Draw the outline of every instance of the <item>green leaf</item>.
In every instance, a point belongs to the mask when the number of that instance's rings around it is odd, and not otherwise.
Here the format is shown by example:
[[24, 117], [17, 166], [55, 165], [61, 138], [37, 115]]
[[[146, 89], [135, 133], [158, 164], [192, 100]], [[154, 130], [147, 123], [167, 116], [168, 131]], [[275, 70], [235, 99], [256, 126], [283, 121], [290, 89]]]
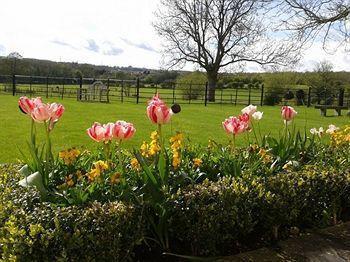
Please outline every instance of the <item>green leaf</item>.
[[135, 151], [134, 154], [141, 166], [144, 172], [147, 176], [148, 179], [150, 179], [153, 185], [159, 187], [159, 184], [157, 180], [153, 174], [150, 168], [149, 168], [141, 154], [139, 152]]

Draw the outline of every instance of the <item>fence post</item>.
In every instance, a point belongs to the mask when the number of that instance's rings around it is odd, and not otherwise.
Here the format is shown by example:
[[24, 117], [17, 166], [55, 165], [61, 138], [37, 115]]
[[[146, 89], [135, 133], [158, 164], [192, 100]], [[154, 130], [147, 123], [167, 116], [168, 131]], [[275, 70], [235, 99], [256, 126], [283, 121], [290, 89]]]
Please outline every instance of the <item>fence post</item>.
[[49, 93], [48, 87], [49, 89], [48, 81], [48, 77], [46, 77], [46, 98], [48, 98], [48, 91]]
[[172, 102], [174, 105], [175, 101], [175, 83], [171, 83], [172, 87], [172, 92], [173, 90], [172, 94], [172, 98], [173, 102]]
[[311, 86], [309, 86], [308, 93], [307, 103], [307, 107], [310, 107], [311, 103]]
[[264, 94], [264, 84], [262, 84], [261, 87], [261, 95], [260, 106], [263, 106]]
[[12, 87], [13, 91], [12, 89], [13, 93], [13, 96], [15, 96], [16, 92], [16, 77], [14, 73], [12, 76]]
[[235, 100], [235, 107], [237, 104], [238, 90], [238, 89], [236, 86]]
[[192, 81], [190, 82], [189, 91], [189, 104], [191, 104], [192, 88]]
[[79, 96], [78, 97], [80, 102], [82, 99], [82, 92], [83, 80], [81, 75], [79, 78]]
[[251, 103], [251, 86], [248, 86], [248, 105], [252, 104]]
[[64, 76], [62, 80], [63, 81], [62, 85], [61, 98], [62, 100], [64, 98], [65, 86], [65, 84], [66, 80]]
[[30, 76], [30, 87], [29, 94], [30, 92], [30, 97], [32, 97], [32, 76]]
[[221, 98], [220, 96], [221, 100], [221, 105], [223, 102], [223, 88], [221, 86]]
[[123, 104], [123, 99], [124, 85], [124, 80], [122, 80], [121, 83], [121, 101]]
[[109, 96], [110, 84], [110, 80], [111, 79], [107, 78], [107, 95], [106, 93], [107, 97], [107, 103], [109, 103]]
[[208, 88], [208, 82], [206, 82], [205, 87], [205, 99], [204, 103], [205, 101], [205, 106], [207, 106], [207, 102]]
[[137, 105], [139, 102], [139, 96], [140, 82], [139, 78], [137, 78], [136, 87], [137, 88], [136, 101]]

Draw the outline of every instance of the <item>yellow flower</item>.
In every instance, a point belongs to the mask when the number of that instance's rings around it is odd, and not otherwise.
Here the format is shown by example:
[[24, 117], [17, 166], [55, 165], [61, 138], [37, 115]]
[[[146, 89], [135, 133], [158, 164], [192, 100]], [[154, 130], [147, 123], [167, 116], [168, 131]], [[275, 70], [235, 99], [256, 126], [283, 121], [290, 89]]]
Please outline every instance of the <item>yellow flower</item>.
[[172, 164], [175, 169], [178, 168], [181, 162], [181, 157], [180, 152], [183, 145], [183, 134], [181, 133], [177, 133], [176, 135], [170, 138], [171, 148], [173, 155], [173, 157]]
[[161, 149], [160, 144], [159, 146], [158, 141], [155, 140], [151, 142], [148, 153], [151, 157], [152, 156], [158, 153]]
[[147, 157], [149, 157], [149, 152], [148, 154], [149, 148], [149, 144], [148, 146], [147, 142], [143, 141], [142, 145], [141, 145], [140, 149], [142, 156]]
[[98, 169], [102, 171], [108, 170], [109, 166], [108, 168], [108, 163], [104, 161], [100, 160], [98, 161], [93, 163], [93, 164], [96, 170], [97, 169]]
[[77, 179], [80, 180], [83, 178], [83, 175], [81, 171], [79, 169], [76, 173]]
[[153, 131], [150, 136], [151, 140], [158, 140], [159, 138], [158, 132], [157, 131]]
[[69, 187], [75, 186], [73, 185], [75, 184], [73, 179], [73, 175], [68, 175], [65, 179], [65, 184]]
[[263, 162], [266, 163], [270, 163], [272, 160], [272, 158], [265, 149], [261, 148], [260, 149], [258, 153], [261, 157]]
[[140, 169], [140, 165], [137, 159], [136, 158], [132, 158], [130, 163], [132, 168], [133, 169], [137, 171], [141, 170]]
[[111, 185], [112, 184], [118, 184], [120, 181], [121, 175], [120, 173], [117, 173], [113, 174], [110, 178]]
[[95, 180], [99, 177], [100, 177], [103, 172], [103, 171], [108, 170], [109, 167], [107, 163], [103, 161], [99, 160], [99, 161], [93, 163], [94, 169], [93, 167], [87, 175], [90, 182], [96, 181]]
[[193, 161], [193, 166], [195, 167], [199, 167], [202, 163], [203, 161], [199, 158], [194, 158]]
[[75, 162], [77, 158], [81, 153], [78, 149], [77, 149], [74, 148], [59, 152], [59, 158], [61, 158], [64, 162], [66, 165], [70, 165], [74, 163]]
[[336, 131], [331, 134], [331, 139], [333, 146], [337, 146], [336, 147], [344, 145], [349, 145], [350, 143], [350, 126], [347, 126], [340, 130], [338, 130]]

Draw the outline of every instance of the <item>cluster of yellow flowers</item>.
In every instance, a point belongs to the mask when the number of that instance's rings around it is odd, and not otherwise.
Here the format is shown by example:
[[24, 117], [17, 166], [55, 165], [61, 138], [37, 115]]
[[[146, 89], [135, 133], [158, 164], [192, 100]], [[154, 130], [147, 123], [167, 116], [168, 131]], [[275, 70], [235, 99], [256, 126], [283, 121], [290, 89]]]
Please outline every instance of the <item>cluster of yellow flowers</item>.
[[172, 163], [172, 164], [174, 168], [178, 168], [181, 162], [181, 157], [180, 152], [183, 145], [183, 134], [181, 133], [177, 133], [176, 135], [170, 138], [171, 148], [173, 156]]
[[139, 163], [137, 159], [136, 158], [132, 158], [130, 162], [132, 169], [137, 170], [135, 171], [140, 171], [141, 168]]
[[91, 182], [95, 181], [98, 177], [100, 177], [103, 172], [103, 171], [108, 170], [109, 166], [108, 166], [107, 162], [105, 162], [100, 160], [98, 161], [93, 163], [93, 167], [94, 166], [88, 174], [87, 173], [89, 181]]
[[74, 148], [70, 149], [59, 152], [59, 158], [63, 160], [66, 165], [70, 165], [74, 163], [77, 158], [80, 154], [81, 152], [77, 149]]
[[158, 153], [161, 149], [161, 147], [159, 141], [159, 135], [157, 131], [153, 131], [151, 134], [150, 139], [151, 137], [151, 143], [149, 144], [145, 141], [143, 141], [143, 143], [140, 148], [142, 156], [146, 157], [150, 157], [153, 156]]
[[67, 187], [73, 187], [75, 184], [75, 177], [77, 181], [81, 180], [83, 178], [83, 174], [82, 173], [79, 169], [75, 174], [70, 174], [65, 177], [65, 183], [64, 183], [58, 187], [60, 188], [58, 189], [63, 189]]
[[198, 167], [202, 165], [201, 164], [204, 162], [199, 158], [194, 158], [193, 161], [193, 165], [194, 167]]
[[259, 152], [258, 153], [261, 157], [263, 162], [265, 163], [269, 163], [272, 162], [272, 158], [264, 148], [260, 148]]
[[338, 146], [346, 145], [350, 145], [350, 125], [346, 126], [342, 129], [334, 132], [331, 134], [331, 138], [333, 145]]

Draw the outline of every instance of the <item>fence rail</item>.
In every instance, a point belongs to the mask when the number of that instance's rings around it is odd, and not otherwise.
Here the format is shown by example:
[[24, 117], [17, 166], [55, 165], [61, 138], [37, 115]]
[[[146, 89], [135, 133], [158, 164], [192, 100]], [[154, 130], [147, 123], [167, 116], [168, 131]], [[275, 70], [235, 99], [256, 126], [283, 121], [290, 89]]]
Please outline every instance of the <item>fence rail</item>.
[[324, 88], [320, 89], [303, 86], [287, 89], [289, 90], [280, 89], [280, 91], [266, 89], [263, 84], [256, 87], [247, 86], [243, 88], [216, 88], [214, 101], [208, 98], [208, 84], [173, 82], [168, 82], [160, 84], [146, 84], [139, 79], [131, 80], [124, 80], [109, 78], [105, 79], [91, 78], [52, 77], [15, 75], [0, 75], [0, 94], [35, 96], [40, 96], [48, 98], [56, 97], [61, 99], [70, 98], [74, 98], [80, 101], [115, 102], [146, 103], [157, 91], [163, 100], [168, 103], [193, 104], [220, 104], [243, 105], [251, 104], [262, 105], [280, 103], [284, 104], [294, 102], [298, 105], [333, 104], [350, 106], [350, 90], [345, 90], [341, 88], [331, 89]]

